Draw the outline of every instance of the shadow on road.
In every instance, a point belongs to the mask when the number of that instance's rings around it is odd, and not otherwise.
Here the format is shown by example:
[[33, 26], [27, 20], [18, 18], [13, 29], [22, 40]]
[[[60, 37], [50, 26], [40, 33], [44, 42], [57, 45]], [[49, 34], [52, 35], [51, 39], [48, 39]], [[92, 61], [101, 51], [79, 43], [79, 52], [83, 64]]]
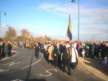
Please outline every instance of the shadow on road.
[[33, 54], [32, 54], [29, 66], [27, 73], [26, 80], [29, 81], [29, 80], [31, 73], [32, 66], [33, 60]]
[[26, 81], [47, 81], [44, 79], [30, 79], [28, 80], [23, 80]]
[[91, 66], [94, 68], [95, 68], [102, 72], [106, 75], [108, 76], [108, 65], [103, 64], [101, 61], [97, 61], [92, 59], [85, 59], [90, 62], [84, 62], [86, 65]]

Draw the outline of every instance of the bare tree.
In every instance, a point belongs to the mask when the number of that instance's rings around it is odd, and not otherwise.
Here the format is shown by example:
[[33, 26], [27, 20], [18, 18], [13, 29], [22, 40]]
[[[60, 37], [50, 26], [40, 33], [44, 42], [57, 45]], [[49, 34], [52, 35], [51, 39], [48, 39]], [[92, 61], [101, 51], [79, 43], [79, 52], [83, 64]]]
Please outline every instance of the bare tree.
[[25, 39], [30, 39], [31, 37], [31, 33], [26, 29], [22, 29], [21, 32], [21, 36]]
[[17, 32], [15, 28], [11, 26], [8, 26], [8, 29], [5, 34], [5, 38], [8, 39], [15, 39], [16, 35], [17, 37]]

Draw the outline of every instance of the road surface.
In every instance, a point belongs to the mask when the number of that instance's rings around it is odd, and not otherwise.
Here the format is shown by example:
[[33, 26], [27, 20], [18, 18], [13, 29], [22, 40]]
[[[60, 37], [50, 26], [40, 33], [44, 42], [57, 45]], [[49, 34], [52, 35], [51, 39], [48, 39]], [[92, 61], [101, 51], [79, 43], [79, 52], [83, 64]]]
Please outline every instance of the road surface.
[[102, 80], [98, 77], [95, 76], [87, 70], [80, 64], [78, 64], [78, 66], [73, 72], [72, 70], [72, 75], [68, 75], [66, 72], [62, 72], [59, 68], [55, 67], [50, 64], [49, 64], [45, 61], [44, 57], [40, 56], [39, 58], [35, 58], [34, 54], [34, 50], [33, 49], [29, 49], [19, 48], [17, 49], [17, 53], [11, 57], [5, 57], [4, 59], [0, 60], [0, 81], [105, 81], [103, 80]]

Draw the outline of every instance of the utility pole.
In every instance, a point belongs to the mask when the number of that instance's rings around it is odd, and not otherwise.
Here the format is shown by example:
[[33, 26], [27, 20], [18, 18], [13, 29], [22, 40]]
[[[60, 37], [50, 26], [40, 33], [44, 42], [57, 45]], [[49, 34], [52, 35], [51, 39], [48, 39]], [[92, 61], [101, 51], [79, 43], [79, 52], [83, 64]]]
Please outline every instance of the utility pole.
[[0, 11], [0, 30], [1, 28], [1, 17], [2, 11]]
[[0, 36], [1, 38], [2, 26], [2, 14], [5, 15], [6, 15], [6, 12], [2, 11], [0, 11]]
[[78, 7], [78, 41], [80, 41], [80, 0], [78, 0], [78, 5], [77, 3]]
[[78, 24], [77, 22], [78, 26], [78, 36], [77, 40], [80, 41], [80, 0], [71, 0], [72, 3], [77, 3], [77, 7], [78, 15], [77, 13], [78, 17]]

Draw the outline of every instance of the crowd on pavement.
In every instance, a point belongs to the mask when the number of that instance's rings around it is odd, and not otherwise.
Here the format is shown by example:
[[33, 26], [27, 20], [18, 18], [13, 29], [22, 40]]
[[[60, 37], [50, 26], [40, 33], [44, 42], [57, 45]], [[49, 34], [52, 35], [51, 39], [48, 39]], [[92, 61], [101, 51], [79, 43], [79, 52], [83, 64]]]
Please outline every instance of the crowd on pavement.
[[[40, 52], [42, 52], [42, 54], [43, 54], [45, 58], [48, 63], [54, 65], [56, 67], [60, 68], [63, 72], [67, 72], [70, 76], [71, 72], [72, 69], [73, 71], [76, 67], [78, 63], [78, 56], [79, 56], [85, 59], [86, 58], [94, 59], [96, 60], [100, 60], [103, 64], [108, 65], [108, 42], [102, 42], [98, 41], [92, 42], [81, 42], [77, 41], [79, 42], [73, 41], [75, 42], [71, 41], [59, 41], [61, 42], [55, 41], [50, 41], [43, 43], [37, 42], [33, 44], [32, 45], [32, 48], [35, 47], [35, 55], [37, 59], [39, 57], [41, 53]], [[31, 43], [28, 42], [30, 41], [26, 42], [30, 44], [29, 45], [24, 42], [25, 41], [21, 41], [17, 42], [13, 41], [0, 40], [0, 59], [5, 57], [9, 57], [16, 53], [15, 49], [13, 52], [13, 50], [14, 48], [19, 47], [24, 48], [29, 47], [27, 46], [31, 45]]]
[[16, 46], [14, 42], [9, 41], [0, 39], [0, 59], [7, 57], [9, 57], [16, 53], [16, 50], [14, 49]]
[[101, 42], [97, 41], [95, 42], [87, 42], [83, 43], [85, 42], [79, 43], [77, 45], [77, 49], [79, 53], [80, 56], [84, 58], [91, 58], [97, 60], [101, 60], [104, 64], [108, 64], [108, 42]]
[[98, 41], [94, 42], [68, 42], [70, 41], [61, 42], [57, 43], [59, 42], [53, 42], [51, 41], [45, 44], [41, 44], [40, 42], [36, 43], [35, 48], [35, 56], [38, 57], [39, 57], [40, 52], [43, 52], [44, 56], [48, 63], [52, 64], [57, 67], [58, 67], [63, 71], [69, 73], [67, 74], [71, 74], [71, 68], [73, 71], [76, 67], [78, 63], [78, 56], [85, 58], [96, 59], [94, 60], [99, 60], [104, 64], [108, 65], [108, 43], [106, 42], [98, 42], [100, 41], [96, 42]]
[[45, 58], [48, 63], [54, 65], [56, 67], [60, 68], [60, 70], [63, 70], [61, 71], [66, 72], [70, 75], [72, 70], [75, 69], [78, 63], [78, 53], [76, 47], [76, 43], [74, 42], [68, 42], [70, 41], [63, 42], [63, 41], [59, 43], [57, 42], [49, 42], [45, 44], [44, 45], [39, 42], [35, 45], [35, 55], [37, 59], [40, 55], [38, 54], [42, 54], [39, 52], [42, 52], [43, 53]]

